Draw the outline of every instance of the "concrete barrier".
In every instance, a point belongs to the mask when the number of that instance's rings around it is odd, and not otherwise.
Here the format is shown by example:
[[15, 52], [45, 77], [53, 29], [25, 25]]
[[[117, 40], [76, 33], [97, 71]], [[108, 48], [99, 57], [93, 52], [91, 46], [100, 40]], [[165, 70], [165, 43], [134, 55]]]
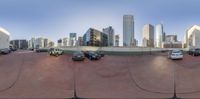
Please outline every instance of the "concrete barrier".
[[167, 51], [175, 49], [179, 49], [185, 51], [188, 49], [178, 48], [156, 48], [140, 47], [99, 47], [83, 46], [79, 46], [77, 47], [63, 47], [61, 48], [65, 51], [63, 52], [70, 54], [68, 53], [73, 53], [75, 51], [98, 51], [96, 50], [102, 51], [106, 54], [115, 55], [143, 55], [150, 54], [150, 55], [167, 52]]

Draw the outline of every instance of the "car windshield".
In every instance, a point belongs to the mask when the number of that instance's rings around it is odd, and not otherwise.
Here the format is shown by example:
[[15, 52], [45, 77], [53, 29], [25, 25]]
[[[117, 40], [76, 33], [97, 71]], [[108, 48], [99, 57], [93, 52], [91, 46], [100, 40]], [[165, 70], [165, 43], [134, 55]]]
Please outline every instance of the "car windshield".
[[182, 53], [182, 51], [178, 50], [174, 50], [176, 51], [172, 51], [172, 53]]
[[75, 52], [74, 55], [83, 55], [83, 53], [81, 52]]
[[0, 99], [55, 99], [59, 98], [64, 99], [200, 99], [200, 0], [0, 0]]

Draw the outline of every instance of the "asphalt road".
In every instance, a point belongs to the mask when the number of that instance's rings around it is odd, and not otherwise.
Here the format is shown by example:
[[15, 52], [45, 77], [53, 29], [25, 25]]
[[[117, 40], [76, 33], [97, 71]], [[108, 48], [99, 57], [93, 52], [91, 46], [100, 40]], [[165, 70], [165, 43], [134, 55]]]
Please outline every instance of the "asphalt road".
[[185, 55], [183, 60], [169, 60], [165, 54], [159, 55], [128, 56], [106, 56], [100, 60], [96, 61], [91, 61], [87, 59], [83, 62], [73, 62], [71, 59], [71, 55], [63, 55], [59, 57], [54, 57], [50, 56], [46, 53], [38, 53], [27, 51], [19, 51], [6, 55], [0, 55], [0, 98], [70, 98], [74, 96], [74, 91], [76, 91], [77, 96], [83, 98], [100, 98], [98, 99], [107, 98], [153, 98], [151, 99], [159, 98], [169, 98], [173, 97], [175, 87], [178, 98], [200, 98], [200, 57], [196, 57]]

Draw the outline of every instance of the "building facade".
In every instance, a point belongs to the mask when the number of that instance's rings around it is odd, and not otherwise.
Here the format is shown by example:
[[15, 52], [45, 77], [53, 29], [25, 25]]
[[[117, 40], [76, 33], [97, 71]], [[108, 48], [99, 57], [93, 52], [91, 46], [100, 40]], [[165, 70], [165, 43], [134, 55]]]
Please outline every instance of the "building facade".
[[57, 47], [62, 47], [62, 39], [58, 39], [60, 40], [57, 40]]
[[163, 39], [164, 35], [163, 37], [164, 30], [163, 32], [163, 25], [162, 24], [158, 24], [157, 26], [156, 24], [156, 29], [155, 34], [156, 34], [155, 47], [160, 48], [162, 47], [162, 44], [164, 40]]
[[9, 48], [9, 47], [10, 33], [6, 30], [0, 27], [0, 49]]
[[178, 40], [177, 39], [177, 35], [166, 35], [165, 38], [165, 42], [177, 42]]
[[186, 34], [188, 35], [186, 37], [187, 41], [186, 39], [187, 43], [187, 48], [196, 47], [200, 48], [200, 26], [195, 25], [193, 26], [192, 27], [188, 29]]
[[130, 46], [128, 47], [133, 46], [135, 46], [136, 45], [136, 41], [134, 35], [134, 19], [133, 15], [124, 15], [123, 18], [123, 46]]
[[28, 41], [26, 40], [11, 40], [10, 43], [14, 48], [19, 49], [27, 49], [28, 47]]
[[146, 47], [154, 47], [154, 26], [150, 24], [146, 24], [145, 26], [144, 24], [143, 31], [143, 46]]
[[78, 37], [78, 46], [83, 46], [83, 37]]
[[108, 46], [108, 36], [104, 33], [98, 30], [91, 28], [90, 29], [89, 28], [85, 34], [84, 33], [83, 40], [83, 45], [86, 46]]
[[110, 26], [108, 27], [103, 29], [103, 33], [107, 34], [108, 36], [108, 46], [114, 46], [114, 28], [113, 30], [112, 26]]
[[69, 46], [76, 46], [77, 42], [77, 34], [75, 33], [70, 33], [69, 36]]
[[69, 39], [70, 38], [66, 37], [64, 38], [63, 39], [63, 46], [66, 46], [64, 47], [69, 46]]
[[163, 42], [162, 44], [162, 48], [182, 48], [182, 42], [180, 42], [176, 41], [178, 42]]
[[119, 38], [120, 40], [119, 35], [115, 35], [115, 46], [118, 47], [119, 47]]

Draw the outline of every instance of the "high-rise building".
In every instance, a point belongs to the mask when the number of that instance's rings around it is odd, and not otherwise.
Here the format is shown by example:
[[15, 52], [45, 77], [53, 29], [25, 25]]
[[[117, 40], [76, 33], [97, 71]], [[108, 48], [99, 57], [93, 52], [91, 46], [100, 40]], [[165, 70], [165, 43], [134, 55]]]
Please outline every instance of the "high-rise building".
[[135, 46], [136, 45], [136, 41], [134, 35], [134, 19], [133, 15], [124, 15], [123, 18], [123, 46]]
[[83, 40], [83, 45], [86, 46], [108, 46], [108, 38], [107, 34], [104, 33], [98, 30], [91, 28], [90, 29], [89, 28], [85, 34], [84, 33]]
[[112, 26], [110, 26], [108, 27], [103, 29], [103, 33], [107, 34], [108, 36], [108, 46], [113, 46], [114, 44], [113, 45], [114, 41], [114, 28], [113, 30]]
[[76, 46], [77, 42], [77, 34], [75, 33], [70, 33], [69, 36], [69, 46]]
[[68, 37], [64, 37], [66, 38], [63, 38], [63, 46], [66, 46], [64, 47], [69, 46], [69, 41]]
[[79, 46], [83, 46], [83, 37], [78, 37], [78, 44]]
[[154, 47], [154, 26], [150, 24], [146, 24], [145, 26], [144, 24], [143, 31], [143, 46], [146, 47]]
[[119, 35], [115, 35], [115, 46], [118, 47], [119, 45], [119, 38], [120, 40]]
[[155, 32], [156, 34], [155, 47], [161, 48], [162, 47], [163, 39], [163, 32], [164, 34], [163, 29], [163, 25], [162, 24], [158, 24], [157, 26], [156, 24], [156, 31]]

